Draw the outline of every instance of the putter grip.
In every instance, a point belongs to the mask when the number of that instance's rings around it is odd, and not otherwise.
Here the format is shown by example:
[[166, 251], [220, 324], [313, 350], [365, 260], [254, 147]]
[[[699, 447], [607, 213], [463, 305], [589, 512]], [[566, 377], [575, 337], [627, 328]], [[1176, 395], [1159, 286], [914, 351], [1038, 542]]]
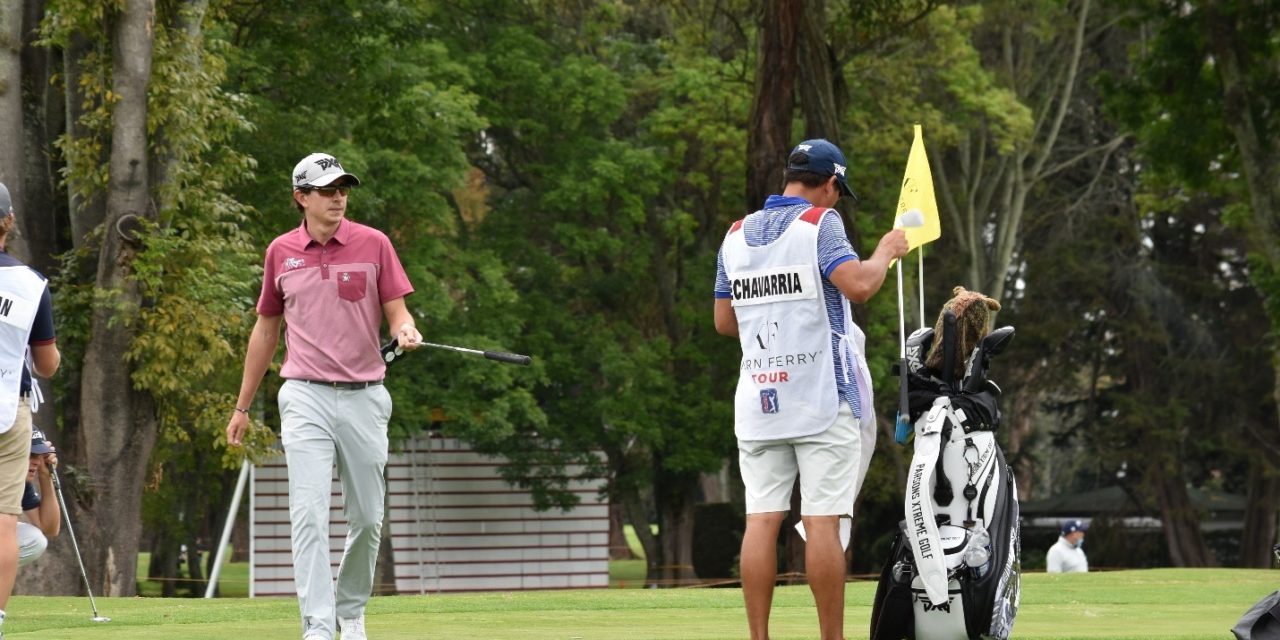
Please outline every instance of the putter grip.
[[530, 365], [532, 361], [531, 356], [497, 351], [484, 351], [483, 355], [487, 359], [521, 365]]

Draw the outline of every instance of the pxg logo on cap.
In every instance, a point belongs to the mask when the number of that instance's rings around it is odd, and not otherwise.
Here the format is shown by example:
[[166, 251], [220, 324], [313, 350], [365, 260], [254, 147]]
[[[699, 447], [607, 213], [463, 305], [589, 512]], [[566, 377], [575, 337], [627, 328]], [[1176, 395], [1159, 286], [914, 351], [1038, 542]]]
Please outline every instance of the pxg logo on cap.
[[842, 194], [857, 200], [857, 196], [850, 188], [847, 181], [847, 162], [844, 155], [838, 147], [825, 139], [814, 139], [805, 141], [796, 146], [788, 156], [788, 170], [809, 172], [824, 176], [836, 176], [838, 185]]
[[354, 175], [346, 172], [339, 161], [334, 156], [324, 153], [312, 153], [301, 160], [294, 168], [293, 173], [292, 184], [295, 189], [307, 187], [323, 187], [331, 184], [341, 178], [349, 178], [351, 186], [359, 186], [360, 180]]

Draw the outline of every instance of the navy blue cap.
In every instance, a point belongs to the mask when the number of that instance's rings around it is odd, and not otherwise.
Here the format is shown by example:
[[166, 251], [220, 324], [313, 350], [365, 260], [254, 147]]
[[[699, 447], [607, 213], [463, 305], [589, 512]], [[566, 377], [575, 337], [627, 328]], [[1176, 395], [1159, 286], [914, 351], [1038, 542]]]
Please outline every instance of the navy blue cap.
[[31, 442], [31, 455], [51, 453], [53, 450], [45, 439], [42, 431], [38, 429], [33, 428]]
[[1077, 531], [1088, 531], [1088, 524], [1078, 519], [1064, 521], [1061, 528], [1061, 535], [1064, 536]]
[[788, 158], [787, 170], [804, 171], [826, 176], [835, 175], [841, 191], [844, 195], [857, 199], [857, 195], [850, 188], [847, 181], [847, 161], [841, 150], [834, 144], [824, 139], [815, 139], [802, 142], [794, 148]]

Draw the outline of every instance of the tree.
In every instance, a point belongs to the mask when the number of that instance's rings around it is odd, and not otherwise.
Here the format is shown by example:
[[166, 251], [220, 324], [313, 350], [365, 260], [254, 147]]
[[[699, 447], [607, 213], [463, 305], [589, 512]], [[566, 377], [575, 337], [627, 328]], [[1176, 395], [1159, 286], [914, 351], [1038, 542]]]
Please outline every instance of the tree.
[[[1272, 400], [1280, 397], [1280, 350], [1274, 338], [1280, 323], [1280, 218], [1277, 208], [1280, 170], [1280, 116], [1274, 106], [1280, 98], [1275, 72], [1280, 50], [1274, 36], [1279, 18], [1272, 2], [1219, 1], [1180, 3], [1142, 2], [1135, 20], [1151, 37], [1134, 53], [1139, 74], [1117, 94], [1115, 110], [1140, 141], [1140, 151], [1150, 173], [1165, 181], [1170, 176], [1189, 192], [1206, 191], [1226, 196], [1231, 204], [1223, 209], [1226, 219], [1241, 228], [1251, 259], [1247, 277], [1262, 295], [1262, 305], [1272, 323], [1268, 342], [1272, 355]], [[1269, 550], [1277, 531], [1277, 498], [1280, 494], [1280, 450], [1273, 446], [1280, 414], [1274, 422], [1251, 432], [1248, 502], [1242, 545], [1245, 566], [1270, 566]]]
[[145, 482], [158, 480], [147, 463], [157, 438], [199, 426], [215, 434], [213, 407], [220, 411], [230, 399], [212, 383], [233, 369], [230, 345], [245, 328], [242, 316], [220, 312], [220, 304], [245, 295], [247, 245], [237, 226], [243, 209], [220, 190], [247, 166], [244, 157], [222, 146], [230, 131], [243, 124], [229, 106], [229, 97], [217, 89], [222, 67], [211, 63], [201, 29], [207, 17], [203, 1], [161, 5], [132, 0], [117, 9], [66, 1], [50, 7], [44, 25], [44, 45], [80, 60], [66, 67], [81, 72], [66, 81], [75, 122], [57, 144], [67, 161], [68, 196], [71, 202], [75, 249], [64, 261], [55, 287], [60, 337], [69, 348], [61, 390], [76, 396], [64, 405], [60, 440], [68, 468], [69, 492], [95, 590], [111, 596], [134, 593], [137, 556], [142, 530], [141, 499]]

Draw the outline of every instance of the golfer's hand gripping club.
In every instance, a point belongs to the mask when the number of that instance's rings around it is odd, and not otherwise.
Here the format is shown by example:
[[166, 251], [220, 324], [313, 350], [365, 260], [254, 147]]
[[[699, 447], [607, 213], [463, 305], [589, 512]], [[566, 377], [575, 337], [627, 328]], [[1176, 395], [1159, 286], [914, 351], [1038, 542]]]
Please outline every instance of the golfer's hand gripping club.
[[[532, 360], [530, 356], [499, 351], [479, 350], [427, 342], [419, 342], [421, 346], [448, 350], [475, 355], [480, 355], [490, 360], [526, 366], [531, 364]], [[383, 360], [389, 365], [404, 353], [397, 340], [394, 339], [383, 345], [381, 352]]]

